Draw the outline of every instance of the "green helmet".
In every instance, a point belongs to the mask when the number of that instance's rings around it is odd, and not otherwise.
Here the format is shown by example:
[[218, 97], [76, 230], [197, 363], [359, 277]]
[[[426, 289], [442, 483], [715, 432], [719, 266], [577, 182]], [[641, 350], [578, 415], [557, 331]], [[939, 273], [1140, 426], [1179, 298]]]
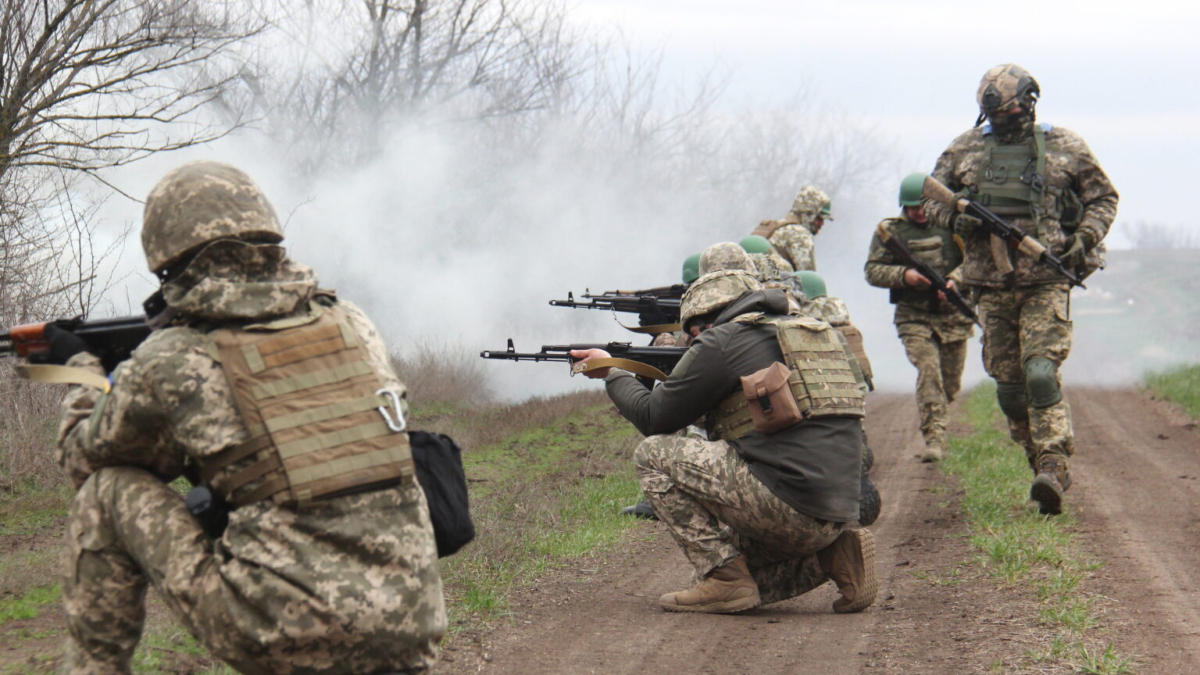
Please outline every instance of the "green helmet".
[[764, 253], [768, 253], [774, 249], [766, 238], [760, 235], [749, 235], [738, 242], [742, 249], [751, 254]]
[[210, 161], [200, 161], [186, 164], [168, 173], [152, 190], [145, 203], [142, 236], [142, 243], [150, 270], [157, 274], [207, 242], [228, 238], [275, 243], [283, 241], [283, 233], [273, 208], [257, 185], [242, 171], [228, 164]]
[[697, 253], [686, 258], [683, 264], [682, 277], [683, 283], [690, 284], [696, 280], [699, 276], [699, 263], [701, 254]]
[[977, 100], [980, 110], [980, 120], [994, 113], [1005, 110], [1015, 102], [1020, 103], [1028, 112], [1032, 113], [1041, 89], [1037, 82], [1028, 71], [1016, 64], [1002, 64], [987, 71], [981, 80], [977, 93]]
[[702, 276], [688, 288], [681, 301], [681, 323], [686, 326], [690, 319], [717, 311], [726, 307], [748, 291], [759, 290], [761, 287], [753, 275], [742, 270], [729, 269], [711, 272]]
[[917, 206], [921, 204], [923, 196], [923, 190], [926, 174], [916, 172], [910, 174], [903, 179], [900, 187], [898, 200], [900, 206]]
[[811, 271], [801, 271], [794, 274], [800, 281], [805, 297], [810, 300], [826, 296], [826, 286], [824, 280], [818, 273]]
[[821, 207], [819, 212], [819, 216], [824, 220], [828, 220], [830, 221], [834, 220], [831, 214], [831, 201], [826, 201]]

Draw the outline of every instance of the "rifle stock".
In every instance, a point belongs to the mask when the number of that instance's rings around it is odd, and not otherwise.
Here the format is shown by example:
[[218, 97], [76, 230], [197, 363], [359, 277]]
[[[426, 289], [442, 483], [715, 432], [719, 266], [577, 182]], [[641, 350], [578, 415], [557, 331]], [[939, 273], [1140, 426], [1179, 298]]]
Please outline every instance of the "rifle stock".
[[0, 356], [12, 355], [26, 359], [35, 354], [49, 350], [50, 346], [45, 334], [46, 327], [52, 324], [70, 331], [84, 340], [88, 345], [88, 350], [100, 358], [105, 370], [111, 372], [122, 361], [128, 358], [136, 347], [148, 337], [151, 331], [145, 316], [131, 316], [88, 321], [78, 318], [19, 325], [0, 335]]

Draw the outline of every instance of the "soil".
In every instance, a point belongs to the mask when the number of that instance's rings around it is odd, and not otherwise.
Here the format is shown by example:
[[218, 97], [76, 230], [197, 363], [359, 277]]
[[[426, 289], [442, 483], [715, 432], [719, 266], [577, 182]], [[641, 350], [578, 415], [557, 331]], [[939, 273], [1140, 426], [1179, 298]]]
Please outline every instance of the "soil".
[[[921, 448], [912, 396], [872, 394], [867, 432], [877, 460], [872, 475], [884, 498], [883, 512], [874, 526], [881, 591], [875, 605], [859, 615], [835, 615], [830, 608], [836, 594], [830, 583], [804, 596], [737, 616], [667, 614], [657, 608], [658, 595], [690, 586], [690, 569], [661, 524], [647, 522], [634, 529], [620, 548], [540, 578], [514, 598], [509, 619], [486, 630], [460, 632], [448, 643], [436, 673], [712, 673], [927, 674], [1072, 672], [1068, 665], [1032, 662], [1027, 655], [1048, 648], [1055, 632], [1037, 624], [1038, 602], [1028, 587], [999, 587], [990, 579], [961, 569], [976, 553], [967, 542], [954, 481], [918, 459]], [[1099, 637], [1137, 659], [1131, 673], [1200, 673], [1200, 582], [1192, 578], [1200, 552], [1200, 453], [1200, 431], [1173, 406], [1134, 390], [1075, 389], [1070, 392], [1079, 449], [1071, 468], [1075, 479], [1066, 506], [1077, 517], [1080, 543], [1105, 564], [1084, 586], [1107, 610]], [[62, 638], [63, 616], [57, 609], [27, 621], [10, 621], [0, 629], [0, 667], [41, 672], [54, 667], [42, 659]], [[207, 660], [175, 655], [170, 671], [182, 673], [205, 671]], [[58, 544], [49, 534], [44, 542], [13, 538], [3, 543], [3, 553]]]
[[[831, 583], [804, 596], [735, 616], [668, 614], [657, 608], [658, 595], [690, 586], [690, 569], [661, 524], [648, 522], [636, 529], [623, 548], [538, 580], [513, 603], [511, 620], [487, 631], [461, 633], [449, 643], [437, 673], [818, 673], [828, 675], [864, 673], [931, 674], [1072, 672], [1064, 663], [1031, 661], [1029, 654], [1049, 649], [1055, 631], [1038, 625], [1038, 602], [1027, 587], [1001, 587], [982, 575], [961, 572], [961, 564], [977, 555], [968, 544], [953, 480], [918, 459], [921, 445], [911, 396], [875, 394], [869, 402], [868, 434], [877, 459], [872, 475], [884, 498], [883, 512], [874, 526], [881, 591], [875, 605], [859, 615], [835, 615], [830, 609], [836, 593]], [[1078, 519], [1079, 542], [1105, 565], [1083, 586], [1106, 610], [1098, 636], [1134, 658], [1131, 673], [1200, 673], [1200, 582], [1191, 579], [1200, 546], [1200, 515], [1196, 509], [1200, 478], [1197, 428], [1172, 406], [1135, 390], [1078, 389], [1071, 392], [1079, 451], [1072, 466], [1075, 481], [1066, 503]]]

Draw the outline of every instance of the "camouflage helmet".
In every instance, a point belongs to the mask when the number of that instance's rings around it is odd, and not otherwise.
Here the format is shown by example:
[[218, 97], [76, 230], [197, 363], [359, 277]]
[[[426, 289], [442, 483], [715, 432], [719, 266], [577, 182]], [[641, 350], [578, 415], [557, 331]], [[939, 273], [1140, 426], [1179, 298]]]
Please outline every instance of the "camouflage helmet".
[[802, 187], [795, 198], [790, 213], [795, 216], [801, 224], [808, 224], [812, 222], [818, 217], [824, 217], [822, 212], [827, 213], [831, 202], [829, 198], [824, 192], [812, 185]]
[[742, 249], [751, 254], [763, 254], [768, 253], [774, 249], [766, 238], [760, 235], [750, 235], [743, 238], [739, 243]]
[[727, 270], [739, 270], [753, 274], [756, 268], [746, 251], [740, 246], [732, 242], [722, 242], [708, 247], [700, 256], [698, 268], [698, 274], [702, 277], [714, 271]]
[[799, 279], [805, 296], [810, 300], [814, 300], [827, 295], [825, 283], [823, 279], [818, 273], [811, 271], [801, 271], [794, 273], [794, 276]]
[[1028, 71], [1016, 64], [1003, 64], [992, 68], [985, 73], [980, 83], [977, 93], [977, 100], [980, 110], [980, 118], [1008, 109], [1014, 102], [1019, 103], [1032, 113], [1041, 89], [1037, 82]]
[[683, 264], [682, 275], [683, 284], [689, 284], [696, 280], [699, 276], [699, 263], [701, 254], [697, 253], [686, 258]]
[[919, 206], [922, 202], [925, 179], [928, 175], [918, 172], [914, 172], [905, 177], [902, 181], [900, 186], [898, 200], [900, 206]]
[[283, 233], [275, 212], [260, 189], [247, 174], [230, 165], [212, 161], [199, 161], [183, 165], [168, 173], [152, 190], [145, 203], [142, 236], [143, 247], [150, 270], [158, 274], [203, 244], [226, 238], [277, 243], [283, 240]]
[[703, 275], [688, 288], [681, 301], [681, 323], [686, 327], [691, 319], [718, 311], [729, 305], [746, 292], [761, 289], [759, 283], [751, 273], [738, 269], [727, 269], [716, 271]]

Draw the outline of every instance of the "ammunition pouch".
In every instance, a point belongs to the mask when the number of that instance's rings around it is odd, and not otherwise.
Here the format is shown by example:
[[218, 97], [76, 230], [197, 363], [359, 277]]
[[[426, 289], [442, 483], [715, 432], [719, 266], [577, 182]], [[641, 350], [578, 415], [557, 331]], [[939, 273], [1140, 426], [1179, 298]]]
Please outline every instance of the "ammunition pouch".
[[754, 428], [765, 434], [770, 434], [800, 422], [803, 416], [789, 385], [790, 370], [781, 362], [775, 362], [769, 366], [748, 376], [741, 377], [742, 391], [746, 399]]

